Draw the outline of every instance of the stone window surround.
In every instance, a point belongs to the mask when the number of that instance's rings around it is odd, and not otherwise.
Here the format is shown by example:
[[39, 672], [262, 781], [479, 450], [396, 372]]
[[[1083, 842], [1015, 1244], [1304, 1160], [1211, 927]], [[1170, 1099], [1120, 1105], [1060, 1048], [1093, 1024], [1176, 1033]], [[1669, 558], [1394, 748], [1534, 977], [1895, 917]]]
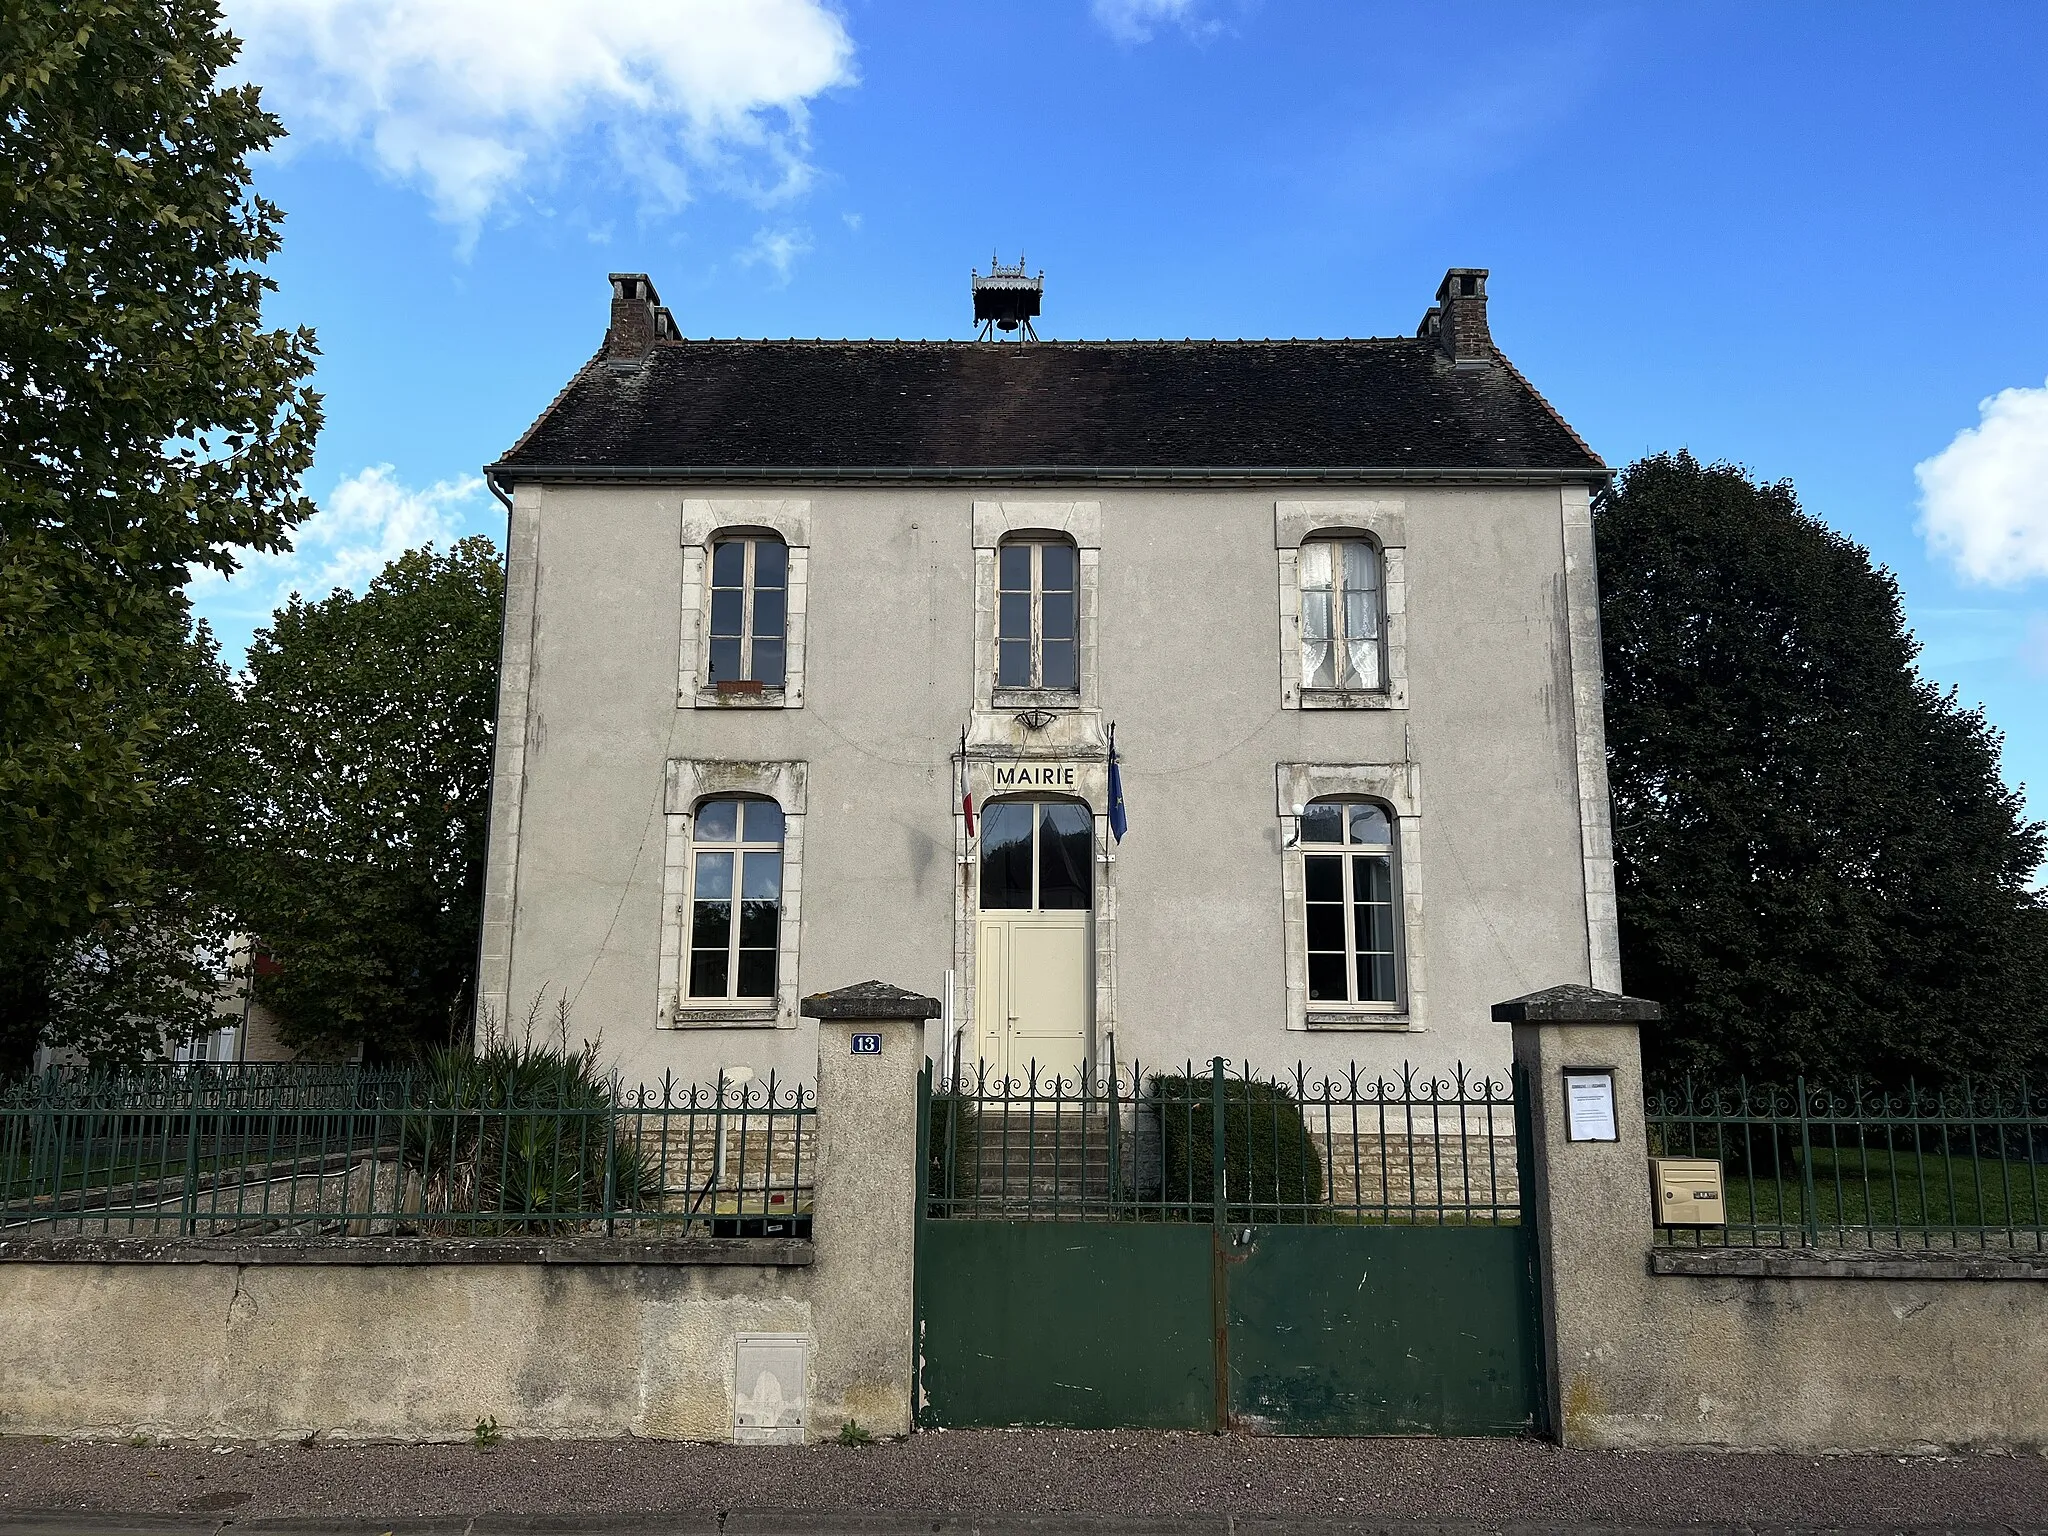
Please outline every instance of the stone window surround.
[[[1405, 501], [1398, 499], [1327, 501], [1275, 501], [1275, 521], [1283, 709], [1406, 709], [1408, 702], [1405, 561], [1406, 548]], [[1380, 550], [1385, 687], [1371, 690], [1312, 689], [1303, 687], [1301, 667], [1301, 603], [1299, 555], [1301, 543], [1312, 538], [1363, 538]]]
[[[800, 992], [797, 975], [801, 909], [801, 878], [808, 765], [801, 761], [739, 761], [727, 759], [670, 759], [666, 766], [661, 930], [656, 1028], [797, 1028]], [[704, 800], [731, 795], [752, 795], [776, 801], [784, 813], [782, 893], [775, 997], [771, 1001], [694, 999], [681, 997], [685, 973], [694, 809]]]
[[[679, 708], [799, 708], [803, 701], [811, 502], [807, 499], [686, 499], [682, 502], [680, 539], [683, 556], [678, 684]], [[718, 691], [708, 681], [710, 547], [720, 536], [764, 532], [780, 537], [788, 550], [785, 667], [784, 686], [754, 693]]]
[[[971, 527], [975, 584], [975, 704], [977, 711], [1038, 709], [1058, 711], [1098, 709], [1097, 625], [1101, 530], [1100, 501], [976, 500], [972, 504]], [[1007, 539], [1026, 536], [1063, 536], [1076, 546], [1079, 567], [1077, 628], [1079, 691], [996, 687], [997, 549]]]
[[[1276, 764], [1276, 807], [1281, 833], [1285, 944], [1285, 985], [1289, 1030], [1334, 1029], [1421, 1032], [1426, 1026], [1425, 934], [1421, 853], [1421, 792], [1419, 766], [1412, 763], [1358, 764]], [[1311, 801], [1331, 797], [1373, 800], [1387, 808], [1396, 822], [1395, 880], [1401, 917], [1399, 935], [1400, 1002], [1397, 1006], [1309, 1003], [1307, 985], [1307, 945], [1303, 855], [1299, 837], [1300, 809]]]

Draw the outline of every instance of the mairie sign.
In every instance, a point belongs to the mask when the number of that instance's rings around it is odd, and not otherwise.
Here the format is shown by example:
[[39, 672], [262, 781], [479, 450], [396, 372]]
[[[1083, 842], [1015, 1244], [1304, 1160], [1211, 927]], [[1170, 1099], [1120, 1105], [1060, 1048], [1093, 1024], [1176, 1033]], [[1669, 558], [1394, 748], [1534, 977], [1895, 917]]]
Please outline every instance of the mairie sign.
[[1079, 785], [1081, 769], [1076, 764], [1051, 762], [1029, 762], [1009, 764], [993, 764], [990, 768], [990, 782], [994, 788], [1030, 787], [1074, 789]]

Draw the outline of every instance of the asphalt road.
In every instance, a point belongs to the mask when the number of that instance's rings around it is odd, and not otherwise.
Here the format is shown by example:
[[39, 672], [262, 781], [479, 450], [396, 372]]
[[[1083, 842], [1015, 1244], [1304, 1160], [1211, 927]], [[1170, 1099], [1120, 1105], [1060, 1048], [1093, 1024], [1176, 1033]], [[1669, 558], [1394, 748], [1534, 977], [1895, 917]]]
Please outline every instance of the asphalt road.
[[1418, 1439], [1298, 1440], [1181, 1434], [989, 1431], [924, 1433], [907, 1442], [860, 1447], [748, 1448], [645, 1441], [505, 1442], [486, 1452], [469, 1445], [263, 1444], [142, 1446], [0, 1437], [0, 1530], [47, 1535], [174, 1529], [437, 1532], [565, 1531], [773, 1533], [1018, 1531], [1302, 1533], [1343, 1529], [1421, 1531], [1597, 1529], [1613, 1533], [1676, 1530], [2048, 1531], [2048, 1456], [1799, 1456], [1751, 1453], [1571, 1452], [1532, 1442]]

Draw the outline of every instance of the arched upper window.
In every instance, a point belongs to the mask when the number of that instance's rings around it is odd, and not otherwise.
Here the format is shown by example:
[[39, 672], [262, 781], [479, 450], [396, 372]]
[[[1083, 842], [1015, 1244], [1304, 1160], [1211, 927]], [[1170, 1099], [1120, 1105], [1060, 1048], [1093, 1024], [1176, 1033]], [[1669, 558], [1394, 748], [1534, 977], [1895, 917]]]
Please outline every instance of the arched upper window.
[[1376, 690], [1384, 687], [1381, 557], [1378, 548], [1366, 539], [1310, 539], [1300, 546], [1302, 686], [1334, 690]]
[[773, 998], [776, 988], [782, 900], [784, 813], [775, 801], [759, 798], [716, 798], [699, 803], [693, 818], [687, 992], [689, 998], [730, 999]]
[[1092, 815], [1087, 806], [1075, 802], [1017, 799], [992, 801], [983, 807], [980, 819], [980, 905], [983, 910], [1073, 911], [1090, 909], [1092, 898]]
[[711, 549], [711, 619], [709, 633], [709, 679], [712, 684], [755, 684], [762, 688], [782, 688], [785, 682], [788, 567], [787, 546], [771, 533], [719, 537]]
[[1397, 900], [1395, 825], [1384, 806], [1366, 800], [1322, 799], [1306, 804], [1301, 815], [1309, 1002], [1396, 1005], [1400, 1002], [1400, 939]]
[[1078, 619], [1078, 555], [1074, 545], [1064, 540], [1023, 538], [1005, 541], [998, 550], [997, 686], [1079, 692]]

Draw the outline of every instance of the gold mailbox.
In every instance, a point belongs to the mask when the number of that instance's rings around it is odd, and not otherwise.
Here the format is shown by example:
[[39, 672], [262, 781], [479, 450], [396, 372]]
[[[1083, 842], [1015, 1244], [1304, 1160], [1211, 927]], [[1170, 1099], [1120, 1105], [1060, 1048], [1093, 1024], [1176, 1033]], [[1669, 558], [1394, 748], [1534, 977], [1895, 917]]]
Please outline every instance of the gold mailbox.
[[1722, 1170], [1719, 1160], [1662, 1157], [1651, 1159], [1651, 1177], [1655, 1224], [1662, 1226], [1718, 1226], [1726, 1223]]

